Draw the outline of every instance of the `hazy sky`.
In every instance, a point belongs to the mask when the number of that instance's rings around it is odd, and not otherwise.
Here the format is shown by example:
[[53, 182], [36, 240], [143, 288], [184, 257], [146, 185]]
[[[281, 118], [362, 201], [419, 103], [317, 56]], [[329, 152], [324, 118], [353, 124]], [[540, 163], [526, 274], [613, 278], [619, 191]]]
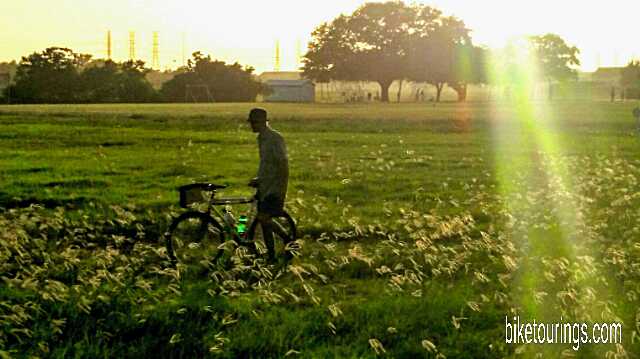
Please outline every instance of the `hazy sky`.
[[[183, 38], [187, 55], [196, 50], [200, 50], [222, 60], [255, 66], [258, 72], [273, 69], [276, 39], [280, 41], [283, 71], [296, 67], [296, 50], [298, 42], [303, 53], [312, 30], [323, 21], [328, 21], [341, 13], [350, 13], [365, 1], [354, 0], [237, 0], [231, 1], [197, 0], [0, 0], [0, 60], [19, 60], [21, 56], [52, 46], [64, 46], [99, 57], [106, 57], [106, 32], [112, 30], [114, 59], [120, 60], [128, 58], [128, 31], [136, 31], [136, 52], [140, 59], [151, 62], [153, 31], [159, 31], [161, 68], [182, 65]], [[462, 19], [473, 32], [474, 42], [494, 47], [502, 46], [511, 36], [555, 32], [582, 50], [581, 58], [584, 70], [593, 70], [599, 63], [603, 66], [624, 65], [630, 58], [640, 55], [640, 0], [435, 0], [422, 2]]]

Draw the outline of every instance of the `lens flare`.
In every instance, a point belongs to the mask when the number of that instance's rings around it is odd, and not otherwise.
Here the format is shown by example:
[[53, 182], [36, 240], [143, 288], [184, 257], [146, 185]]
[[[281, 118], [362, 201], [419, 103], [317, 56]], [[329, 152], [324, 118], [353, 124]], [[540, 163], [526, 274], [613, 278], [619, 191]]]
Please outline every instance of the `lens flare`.
[[[501, 199], [507, 237], [519, 251], [522, 259], [512, 278], [515, 298], [519, 303], [516, 309], [527, 316], [541, 320], [556, 320], [559, 315], [572, 316], [582, 320], [595, 320], [602, 315], [592, 304], [595, 300], [593, 296], [581, 295], [585, 291], [596, 291], [606, 297], [610, 297], [606, 286], [597, 283], [602, 274], [588, 267], [594, 258], [587, 245], [596, 235], [585, 218], [585, 197], [580, 192], [570, 167], [570, 156], [563, 152], [559, 120], [550, 102], [537, 99], [541, 88], [545, 87], [535, 54], [530, 49], [525, 39], [512, 43], [500, 52], [495, 53], [488, 65], [490, 79], [502, 93], [492, 109], [492, 134], [494, 139], [495, 167], [498, 184], [498, 194]], [[565, 268], [569, 276], [580, 276], [579, 287], [569, 288], [559, 279], [555, 268]], [[541, 350], [552, 352], [550, 347]], [[572, 306], [577, 309], [569, 311]]]

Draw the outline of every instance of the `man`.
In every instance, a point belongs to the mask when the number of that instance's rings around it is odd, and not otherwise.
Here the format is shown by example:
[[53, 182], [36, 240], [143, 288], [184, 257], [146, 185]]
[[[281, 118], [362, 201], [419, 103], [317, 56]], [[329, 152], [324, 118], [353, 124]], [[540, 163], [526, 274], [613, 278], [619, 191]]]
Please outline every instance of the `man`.
[[257, 177], [250, 181], [249, 185], [258, 188], [258, 211], [257, 218], [262, 228], [264, 240], [267, 247], [269, 261], [273, 262], [275, 258], [273, 235], [273, 224], [272, 217], [277, 216], [283, 211], [288, 182], [288, 158], [284, 140], [280, 133], [272, 129], [269, 125], [266, 110], [259, 108], [255, 108], [250, 111], [248, 120], [254, 133], [258, 133], [257, 139], [259, 148], [260, 160], [259, 168]]

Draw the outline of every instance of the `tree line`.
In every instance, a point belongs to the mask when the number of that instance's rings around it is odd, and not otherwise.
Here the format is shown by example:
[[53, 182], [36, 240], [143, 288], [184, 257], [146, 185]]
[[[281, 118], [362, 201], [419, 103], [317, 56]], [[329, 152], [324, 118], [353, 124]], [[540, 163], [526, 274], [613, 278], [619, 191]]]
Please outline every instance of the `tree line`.
[[[439, 9], [419, 4], [408, 5], [400, 1], [390, 1], [382, 3], [367, 3], [349, 15], [341, 15], [332, 21], [319, 25], [312, 34], [312, 40], [303, 61], [303, 71], [305, 76], [319, 82], [334, 80], [375, 81], [381, 87], [381, 101], [389, 101], [389, 88], [392, 82], [405, 80], [428, 83], [436, 87], [436, 101], [440, 101], [440, 95], [444, 86], [448, 86], [457, 92], [459, 101], [465, 101], [469, 84], [490, 83], [497, 80], [491, 76], [491, 69], [501, 65], [508, 71], [511, 66], [515, 71], [520, 64], [514, 63], [514, 58], [504, 57], [498, 62], [491, 50], [473, 44], [470, 33], [463, 21], [453, 16], [445, 16]], [[577, 78], [577, 71], [574, 67], [580, 64], [578, 59], [579, 49], [567, 44], [556, 34], [541, 35], [528, 38], [531, 53], [536, 55], [536, 65], [540, 67], [543, 78], [549, 81], [564, 81]]]
[[[548, 95], [551, 99], [553, 84], [577, 79], [577, 68], [580, 64], [578, 48], [568, 44], [558, 35], [548, 34], [526, 38], [526, 45], [529, 58], [522, 60], [518, 47], [512, 44], [499, 51], [493, 51], [473, 43], [470, 30], [463, 21], [453, 16], [445, 16], [439, 9], [419, 4], [406, 5], [401, 0], [377, 3], [366, 3], [349, 15], [340, 15], [332, 21], [321, 24], [314, 30], [301, 69], [304, 77], [320, 83], [333, 80], [350, 81], [373, 81], [379, 83], [381, 101], [389, 101], [389, 88], [394, 81], [408, 81], [428, 83], [435, 87], [438, 102], [445, 85], [456, 91], [459, 101], [466, 101], [469, 84], [485, 84], [500, 85], [508, 88], [529, 75], [532, 68], [536, 70], [537, 81], [546, 81], [549, 85]], [[149, 71], [141, 61], [114, 62], [109, 60], [93, 60], [90, 55], [75, 53], [69, 49], [54, 47], [25, 57], [16, 66], [13, 84], [4, 90], [4, 95], [19, 103], [183, 102], [212, 101], [231, 102], [254, 101], [257, 95], [269, 93], [269, 88], [255, 79], [252, 67], [224, 63], [196, 51], [186, 65], [178, 70], [156, 90], [147, 80]], [[631, 62], [621, 73], [623, 88], [640, 91], [640, 62]]]
[[[12, 83], [3, 92], [4, 97], [14, 103], [34, 104], [43, 103], [59, 104], [64, 103], [129, 103], [213, 101], [230, 102], [254, 101], [258, 93], [267, 92], [265, 87], [253, 77], [253, 67], [244, 67], [237, 63], [231, 64], [215, 60], [196, 51], [186, 65], [177, 70], [171, 79], [163, 83], [157, 91], [148, 80], [147, 74], [152, 70], [146, 67], [143, 61], [129, 61], [119, 62], [99, 59], [93, 60], [91, 55], [77, 53], [68, 48], [52, 47], [25, 57], [16, 65]], [[206, 89], [206, 97], [201, 96]]]

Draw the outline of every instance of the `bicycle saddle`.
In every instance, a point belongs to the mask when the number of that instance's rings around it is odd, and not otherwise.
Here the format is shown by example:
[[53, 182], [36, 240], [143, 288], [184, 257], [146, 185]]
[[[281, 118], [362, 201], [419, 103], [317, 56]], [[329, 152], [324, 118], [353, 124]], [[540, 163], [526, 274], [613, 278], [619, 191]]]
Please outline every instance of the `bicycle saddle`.
[[225, 185], [220, 185], [209, 183], [193, 183], [191, 184], [186, 185], [179, 187], [180, 192], [181, 191], [186, 191], [191, 190], [197, 188], [203, 190], [214, 190], [227, 188], [227, 186]]

